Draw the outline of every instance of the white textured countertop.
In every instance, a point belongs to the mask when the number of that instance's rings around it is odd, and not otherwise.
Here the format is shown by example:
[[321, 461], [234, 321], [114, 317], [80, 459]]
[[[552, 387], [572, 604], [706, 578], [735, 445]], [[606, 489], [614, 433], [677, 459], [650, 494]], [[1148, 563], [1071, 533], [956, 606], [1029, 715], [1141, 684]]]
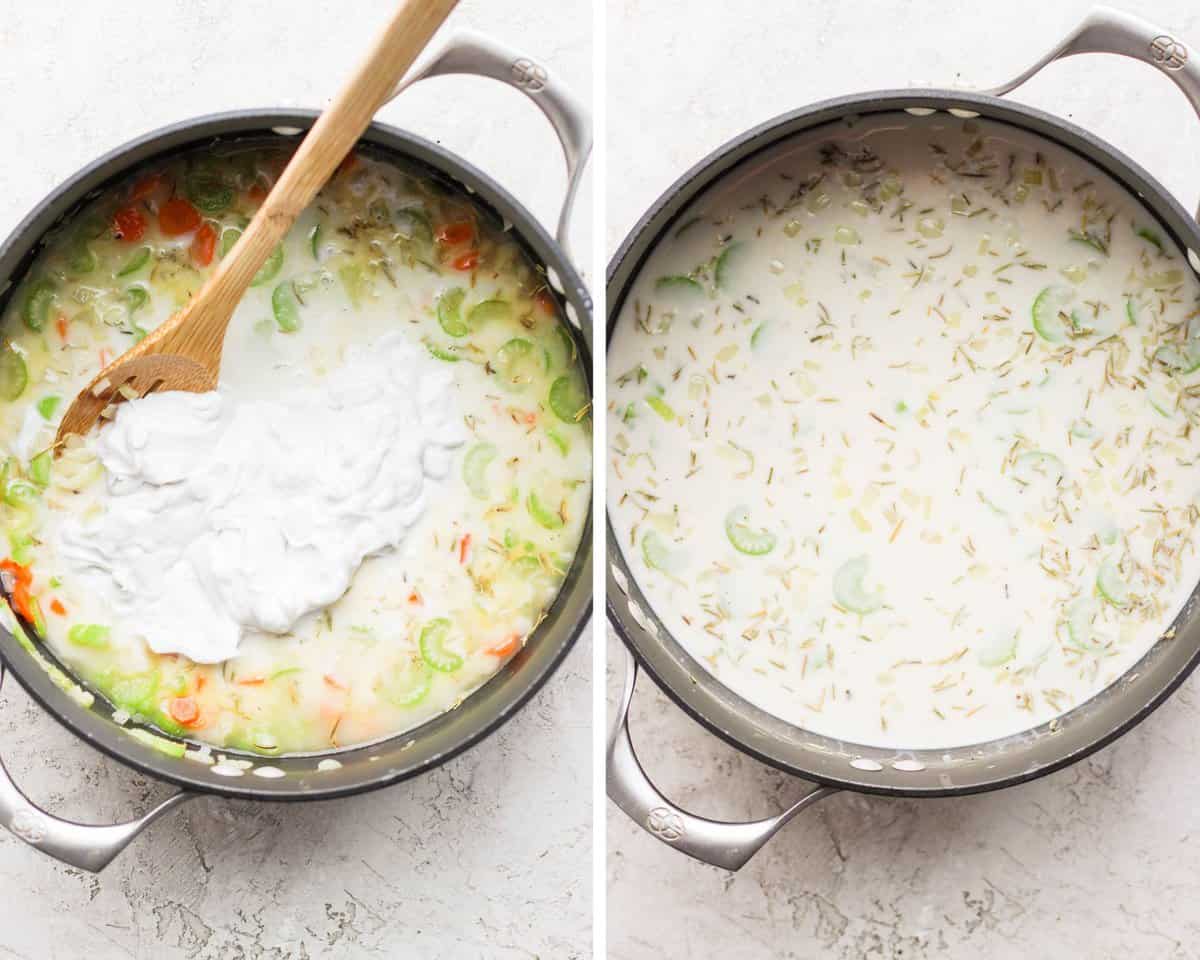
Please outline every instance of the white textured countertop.
[[[497, 734], [430, 775], [365, 796], [317, 804], [270, 805], [200, 800], [158, 822], [98, 878], [65, 868], [0, 830], [0, 960], [75, 960], [81, 956], [143, 960], [299, 960], [322, 958], [574, 958], [590, 956], [590, 658], [585, 640], [535, 699]], [[191, 116], [237, 108], [276, 105], [321, 106], [394, 6], [391, 1], [219, 2], [46, 3], [0, 0], [0, 94], [7, 151], [0, 169], [0, 234], [6, 234], [53, 186], [101, 153], [153, 128]], [[380, 118], [440, 141], [493, 175], [553, 229], [565, 181], [560, 148], [538, 111], [514, 91], [482, 80], [447, 78], [420, 85], [383, 111]], [[168, 791], [86, 748], [34, 705], [10, 678], [0, 699], [0, 754], [20, 785], [53, 812], [93, 822], [125, 819]], [[586, 0], [568, 0], [552, 15], [521, 5], [465, 0], [450, 22], [492, 33], [538, 56], [559, 72], [581, 98], [590, 99], [590, 8]], [[573, 234], [577, 257], [590, 255], [590, 177]]]
[[[835, 795], [802, 814], [736, 876], [701, 865], [651, 839], [609, 803], [608, 954], [615, 960], [785, 958], [984, 958], [1085, 957], [1200, 957], [1200, 920], [1193, 902], [1200, 862], [1200, 709], [1194, 678], [1137, 730], [1079, 765], [1025, 786], [974, 798], [916, 801]], [[608, 247], [613, 251], [646, 208], [685, 170], [731, 137], [780, 113], [835, 95], [910, 85], [989, 86], [1019, 72], [1061, 38], [1090, 6], [1085, 0], [1051, 3], [1017, 0], [1000, 6], [930, 0], [844, 4], [781, 0], [711, 10], [680, 0], [613, 0], [609, 34], [609, 160]], [[1200, 190], [1200, 122], [1168, 81], [1144, 65], [1095, 56], [1058, 64], [1013, 96], [1083, 125], [1132, 155], [1193, 210]], [[728, 819], [758, 818], [776, 812], [802, 792], [787, 777], [734, 751], [693, 723], [642, 678], [631, 722], [640, 757], [666, 794], [697, 813]], [[1195, 45], [1200, 44], [1200, 11], [1191, 0], [1143, 0], [1136, 7]], [[622, 659], [610, 634], [609, 703], [619, 691]]]

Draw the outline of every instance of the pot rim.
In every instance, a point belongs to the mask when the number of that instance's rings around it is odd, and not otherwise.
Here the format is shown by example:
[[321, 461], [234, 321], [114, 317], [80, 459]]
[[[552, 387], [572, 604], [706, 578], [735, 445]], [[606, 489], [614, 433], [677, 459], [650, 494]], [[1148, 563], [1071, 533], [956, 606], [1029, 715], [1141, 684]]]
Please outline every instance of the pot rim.
[[[329, 799], [371, 791], [420, 775], [462, 753], [496, 731], [537, 693], [561, 664], [589, 623], [592, 601], [592, 510], [591, 504], [572, 565], [538, 632], [522, 650], [464, 700], [462, 705], [400, 734], [334, 752], [276, 757], [255, 757], [213, 747], [212, 752], [284, 769], [286, 776], [274, 779], [251, 776], [223, 778], [193, 761], [168, 757], [133, 739], [111, 718], [112, 709], [101, 696], [90, 709], [75, 703], [7, 630], [0, 626], [0, 658], [24, 690], [50, 715], [77, 738], [133, 770], [193, 792], [255, 800], [294, 801]], [[49, 231], [86, 201], [143, 164], [213, 143], [299, 136], [321, 115], [316, 109], [267, 107], [206, 114], [169, 124], [132, 139], [98, 157], [61, 182], [24, 217], [0, 245], [0, 307], [14, 293]], [[544, 265], [581, 353], [580, 361], [591, 389], [591, 297], [566, 253], [526, 208], [486, 174], [453, 153], [411, 132], [387, 124], [371, 123], [358, 144], [422, 168], [471, 198], [471, 202], [512, 225], [512, 234], [535, 263]], [[337, 759], [340, 769], [317, 772], [316, 763], [323, 759]], [[40, 645], [37, 651], [74, 680], [72, 674]], [[486, 707], [487, 713], [467, 722]]]
[[[968, 795], [1021, 784], [1069, 766], [1123, 736], [1160, 706], [1200, 663], [1200, 620], [1196, 617], [1199, 583], [1173, 622], [1174, 639], [1160, 640], [1119, 679], [1056, 720], [999, 740], [947, 749], [887, 749], [851, 743], [816, 734], [778, 719], [730, 690], [690, 656], [657, 617], [630, 572], [606, 511], [606, 614], [618, 636], [656, 683], [687, 715], [734, 748], [786, 773], [834, 788], [881, 795], [922, 797]], [[606, 345], [610, 343], [628, 290], [659, 241], [695, 199], [734, 169], [783, 141], [847, 119], [914, 108], [945, 112], [960, 110], [1034, 133], [1081, 157], [1133, 192], [1191, 258], [1193, 271], [1200, 274], [1200, 226], [1149, 172], [1111, 145], [1075, 124], [1036, 108], [989, 95], [946, 89], [894, 89], [859, 93], [821, 101], [772, 118], [731, 139], [697, 163], [666, 189], [631, 229], [611, 259], [607, 271]], [[874, 760], [881, 770], [867, 771], [850, 766], [850, 759]], [[901, 760], [921, 763], [921, 770], [896, 770], [893, 764]], [[1018, 754], [1040, 754], [1025, 763], [1014, 762]], [[639, 619], [651, 623], [654, 633], [642, 626]], [[1146, 677], [1166, 674], [1151, 684]]]

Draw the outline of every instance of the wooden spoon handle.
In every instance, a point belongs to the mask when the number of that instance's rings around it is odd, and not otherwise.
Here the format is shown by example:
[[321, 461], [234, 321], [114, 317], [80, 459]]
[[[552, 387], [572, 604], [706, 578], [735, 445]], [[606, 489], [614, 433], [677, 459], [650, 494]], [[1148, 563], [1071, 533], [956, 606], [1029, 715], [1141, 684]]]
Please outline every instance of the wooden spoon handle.
[[458, 0], [402, 0], [400, 7], [346, 85], [318, 119], [231, 251], [225, 256], [189, 306], [188, 312], [213, 321], [209, 329], [188, 331], [189, 347], [215, 343], [217, 356], [230, 317], [258, 270], [355, 144], [387, 97], [456, 5]]

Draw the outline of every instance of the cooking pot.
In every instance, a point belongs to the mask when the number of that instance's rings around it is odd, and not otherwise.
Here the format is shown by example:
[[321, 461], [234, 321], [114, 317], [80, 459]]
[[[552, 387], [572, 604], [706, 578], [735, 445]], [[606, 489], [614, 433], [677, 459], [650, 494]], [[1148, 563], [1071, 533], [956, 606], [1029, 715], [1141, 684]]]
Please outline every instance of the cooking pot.
[[[1022, 733], [986, 743], [941, 750], [895, 750], [862, 745], [812, 733], [772, 716], [728, 689], [685, 651], [658, 619], [631, 574], [610, 522], [607, 529], [607, 616], [629, 651], [624, 689], [607, 752], [607, 795], [651, 836], [697, 859], [736, 871], [798, 812], [841, 789], [890, 796], [925, 797], [963, 795], [1006, 787], [1040, 777], [1078, 761], [1124, 734], [1165, 700], [1200, 662], [1200, 585], [1194, 590], [1169, 632], [1114, 684], [1053, 722]], [[1192, 269], [1200, 274], [1200, 226], [1148, 173], [1101, 139], [1048, 113], [999, 99], [1055, 60], [1080, 53], [1099, 52], [1118, 54], [1148, 63], [1174, 80], [1200, 114], [1200, 66], [1182, 41], [1134, 16], [1098, 8], [1056, 48], [1013, 82], [981, 94], [938, 89], [873, 92], [831, 100], [778, 117], [726, 144], [679, 179], [650, 209], [612, 259], [607, 277], [609, 339], [643, 262], [693, 201], [723, 177], [780, 141], [805, 131], [875, 115], [948, 111], [960, 117], [978, 116], [1027, 131], [1086, 158], [1136, 194], [1186, 253]], [[687, 713], [737, 749], [809, 783], [807, 791], [779, 815], [747, 823], [719, 822], [689, 813], [663, 796], [640, 766], [629, 735], [628, 713], [639, 666]]]
[[[7, 668], [39, 704], [81, 739], [134, 769], [184, 788], [140, 818], [117, 825], [85, 825], [57, 818], [27, 800], [0, 763], [0, 823], [30, 845], [79, 868], [98, 872], [149, 823], [191, 797], [207, 794], [263, 800], [307, 800], [345, 796], [385, 786], [438, 766], [482, 739], [515, 713], [546, 681], [581, 633], [589, 617], [592, 597], [591, 524], [590, 515], [577, 553], [556, 600], [523, 649], [459, 707], [396, 737], [330, 754], [270, 758], [269, 763], [284, 773], [275, 780], [249, 775], [231, 778], [194, 761], [172, 758], [143, 745], [112, 720], [112, 706], [99, 698], [86, 710], [67, 694], [5, 628], [0, 627], [0, 683]], [[408, 132], [378, 124], [370, 126], [360, 142], [372, 155], [402, 159], [471, 198], [507, 225], [534, 263], [545, 270], [589, 372], [591, 300], [566, 251], [566, 236], [579, 179], [591, 147], [589, 115], [544, 65], [487, 37], [459, 33], [405, 79], [395, 93], [424, 78], [448, 74], [470, 74], [502, 81], [526, 94], [544, 113], [557, 133], [567, 161], [568, 183], [555, 241], [506, 190], [464, 160]], [[227, 113], [185, 121], [136, 139], [92, 163], [57, 188], [25, 218], [0, 249], [0, 309], [35, 256], [46, 234], [87, 200], [140, 166], [195, 147], [238, 142], [295, 144], [319, 114], [297, 109], [268, 109]], [[44, 647], [38, 652], [63, 669]], [[317, 763], [334, 755], [339, 766]]]

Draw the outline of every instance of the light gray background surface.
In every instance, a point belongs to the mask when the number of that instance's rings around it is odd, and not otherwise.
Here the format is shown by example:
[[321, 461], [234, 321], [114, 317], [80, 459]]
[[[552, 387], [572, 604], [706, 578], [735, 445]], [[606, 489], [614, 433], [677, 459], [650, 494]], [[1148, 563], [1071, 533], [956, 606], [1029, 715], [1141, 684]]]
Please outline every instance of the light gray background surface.
[[[653, 840], [608, 805], [608, 951], [613, 960], [787, 958], [906, 958], [1180, 958], [1200, 956], [1200, 916], [1194, 904], [1200, 870], [1200, 705], [1194, 678], [1140, 728], [1086, 762], [1032, 784], [987, 796], [921, 802], [837, 795], [802, 815], [736, 876], [697, 864]], [[991, 86], [1021, 71], [1063, 36], [1091, 5], [1083, 0], [989, 4], [919, 0], [846, 4], [805, 0], [769, 0], [732, 6], [671, 0], [610, 0], [608, 58], [608, 249], [613, 252], [646, 208], [686, 169], [736, 134], [783, 112], [831, 96], [889, 86]], [[1158, 177], [1191, 210], [1200, 194], [1200, 123], [1171, 84], [1156, 71], [1128, 61], [1092, 56], [1056, 65], [1013, 96], [1086, 126], [1128, 153]], [[730, 819], [761, 817], [777, 811], [802, 792], [788, 778], [732, 750], [685, 717], [644, 678], [634, 702], [633, 733], [641, 758], [666, 793], [697, 813]], [[1132, 6], [1200, 47], [1200, 10], [1192, 0], [1144, 0]], [[609, 636], [609, 696], [614, 701], [622, 674], [619, 645]]]
[[[168, 960], [283, 960], [287, 958], [573, 958], [591, 955], [590, 652], [584, 640], [542, 692], [501, 732], [429, 776], [363, 797], [318, 804], [274, 806], [202, 800], [159, 822], [98, 878], [67, 869], [0, 831], [0, 960], [76, 960], [80, 957]], [[113, 3], [0, 0], [0, 145], [0, 233], [6, 234], [53, 186], [99, 154], [156, 127], [195, 115], [229, 109], [273, 105], [323, 106], [394, 6], [391, 1], [165, 0]], [[382, 119], [437, 140], [491, 174], [553, 230], [565, 182], [561, 151], [539, 112], [514, 90], [481, 80], [445, 78], [416, 87], [382, 112]], [[81, 745], [37, 708], [9, 678], [0, 701], [0, 755], [35, 800], [58, 813], [89, 821], [124, 819], [167, 792]], [[539, 57], [591, 102], [591, 12], [587, 0], [527, 4], [463, 0], [450, 24], [484, 30]], [[590, 177], [573, 235], [576, 256], [590, 263]]]

